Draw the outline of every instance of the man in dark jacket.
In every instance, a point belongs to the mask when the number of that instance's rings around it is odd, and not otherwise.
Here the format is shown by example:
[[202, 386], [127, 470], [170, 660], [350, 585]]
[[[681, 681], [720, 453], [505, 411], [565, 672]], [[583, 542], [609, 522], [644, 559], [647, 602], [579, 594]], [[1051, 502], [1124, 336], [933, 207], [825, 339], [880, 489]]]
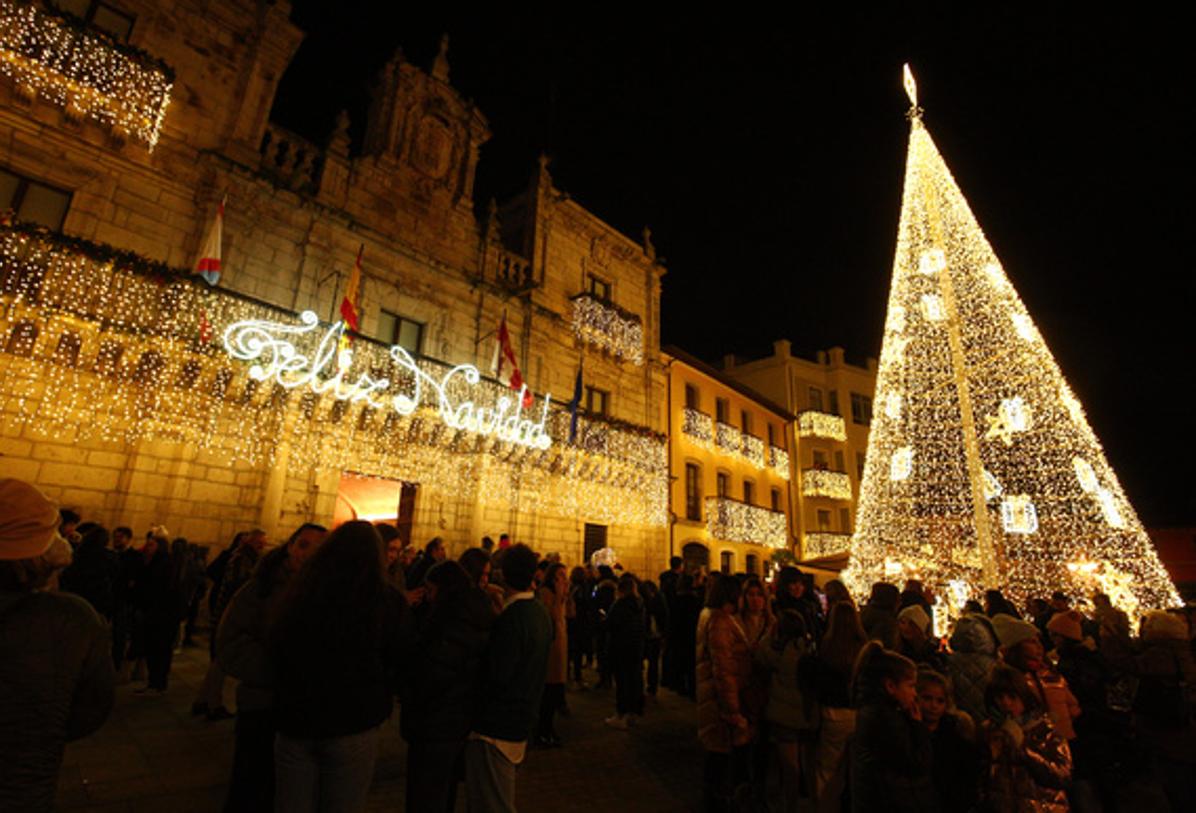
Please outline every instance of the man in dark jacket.
[[[668, 613], [675, 611], [678, 582], [684, 569], [683, 557], [673, 556], [669, 562], [669, 569], [659, 575], [659, 588], [660, 598], [663, 602]], [[676, 653], [666, 646], [663, 653], [660, 684], [668, 688], [676, 688], [679, 682]]]
[[514, 811], [516, 767], [523, 760], [545, 681], [548, 656], [553, 633], [552, 621], [543, 605], [536, 600], [531, 588], [537, 564], [534, 552], [524, 544], [515, 544], [506, 551], [503, 566], [506, 596], [504, 610], [494, 623], [483, 669], [483, 700], [466, 748], [466, 783], [470, 810]]
[[67, 545], [57, 534], [59, 519], [58, 508], [31, 485], [14, 479], [0, 480], [0, 811], [49, 811], [53, 808], [56, 784], [66, 742], [91, 734], [103, 724], [113, 707], [115, 678], [107, 632], [94, 610], [78, 596], [41, 590], [54, 571], [53, 547]]

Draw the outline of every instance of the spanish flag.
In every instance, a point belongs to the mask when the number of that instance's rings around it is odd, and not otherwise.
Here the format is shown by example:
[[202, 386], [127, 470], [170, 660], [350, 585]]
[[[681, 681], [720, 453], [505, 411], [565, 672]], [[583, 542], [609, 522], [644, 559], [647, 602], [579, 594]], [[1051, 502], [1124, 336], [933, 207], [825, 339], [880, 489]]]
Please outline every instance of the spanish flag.
[[359, 318], [358, 303], [360, 296], [360, 290], [362, 266], [362, 256], [365, 244], [361, 244], [354, 267], [350, 274], [347, 288], [340, 307], [341, 316], [348, 328], [355, 332], [359, 332]]

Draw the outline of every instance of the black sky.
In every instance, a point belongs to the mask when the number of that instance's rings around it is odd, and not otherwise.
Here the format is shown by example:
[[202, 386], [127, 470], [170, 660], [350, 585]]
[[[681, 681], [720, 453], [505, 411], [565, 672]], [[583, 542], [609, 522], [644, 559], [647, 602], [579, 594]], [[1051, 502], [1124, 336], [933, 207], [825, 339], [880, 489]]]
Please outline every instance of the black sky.
[[1193, 416], [1193, 224], [1194, 57], [1179, 18], [1047, 3], [897, 5], [837, 12], [728, 6], [718, 14], [692, 7], [674, 17], [647, 17], [642, 9], [562, 4], [537, 15], [453, 12], [419, 15], [407, 4], [294, 0], [293, 18], [308, 34], [280, 89], [273, 119], [323, 143], [337, 109], [348, 108], [360, 139], [371, 80], [398, 46], [415, 64], [430, 65], [442, 31], [451, 37], [452, 83], [487, 115], [494, 137], [482, 150], [476, 199], [506, 199], [524, 187], [541, 149], [550, 154], [555, 183], [610, 224], [635, 237], [646, 223], [668, 265], [663, 303], [664, 339], [709, 360], [728, 352], [763, 356], [774, 338], [790, 338], [801, 353], [841, 344], [855, 361], [878, 353], [894, 248], [907, 134], [899, 66], [907, 60], [915, 67], [927, 123], [973, 210], [1078, 396], [1146, 525], [1196, 524], [1191, 469], [1196, 450]]

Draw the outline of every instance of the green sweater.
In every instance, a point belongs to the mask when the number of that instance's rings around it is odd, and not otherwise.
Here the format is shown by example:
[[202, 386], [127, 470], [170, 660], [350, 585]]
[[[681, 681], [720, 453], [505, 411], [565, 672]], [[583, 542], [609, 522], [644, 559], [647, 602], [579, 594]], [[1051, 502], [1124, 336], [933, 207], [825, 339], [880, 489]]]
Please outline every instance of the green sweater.
[[507, 606], [495, 622], [491, 632], [484, 666], [482, 707], [473, 730], [479, 734], [501, 740], [520, 742], [528, 739], [536, 716], [545, 679], [548, 655], [553, 634], [551, 618], [542, 604], [533, 598], [519, 599]]

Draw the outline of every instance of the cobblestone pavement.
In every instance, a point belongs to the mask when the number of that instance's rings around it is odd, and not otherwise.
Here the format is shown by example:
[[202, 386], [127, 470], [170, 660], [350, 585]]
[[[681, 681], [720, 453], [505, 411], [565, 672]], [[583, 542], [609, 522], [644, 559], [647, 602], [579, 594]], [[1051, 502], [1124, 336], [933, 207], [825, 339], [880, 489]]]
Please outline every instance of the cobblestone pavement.
[[[233, 721], [211, 722], [191, 717], [190, 709], [208, 661], [206, 645], [176, 655], [168, 693], [162, 697], [134, 696], [133, 685], [119, 686], [114, 714], [98, 733], [68, 746], [59, 782], [58, 805], [63, 811], [98, 813], [133, 811], [180, 813], [220, 811], [233, 750]], [[606, 811], [616, 813], [635, 811], [691, 811], [699, 806], [702, 753], [695, 734], [693, 704], [663, 690], [658, 703], [650, 701], [643, 722], [628, 732], [609, 729], [601, 721], [613, 712], [613, 691], [569, 691], [570, 716], [558, 720], [558, 731], [566, 743], [561, 749], [530, 749], [517, 781], [519, 811]], [[368, 811], [403, 811], [406, 747], [398, 732], [397, 714], [385, 726]], [[464, 801], [459, 798], [457, 810], [465, 810]], [[226, 695], [233, 700], [231, 680]]]

